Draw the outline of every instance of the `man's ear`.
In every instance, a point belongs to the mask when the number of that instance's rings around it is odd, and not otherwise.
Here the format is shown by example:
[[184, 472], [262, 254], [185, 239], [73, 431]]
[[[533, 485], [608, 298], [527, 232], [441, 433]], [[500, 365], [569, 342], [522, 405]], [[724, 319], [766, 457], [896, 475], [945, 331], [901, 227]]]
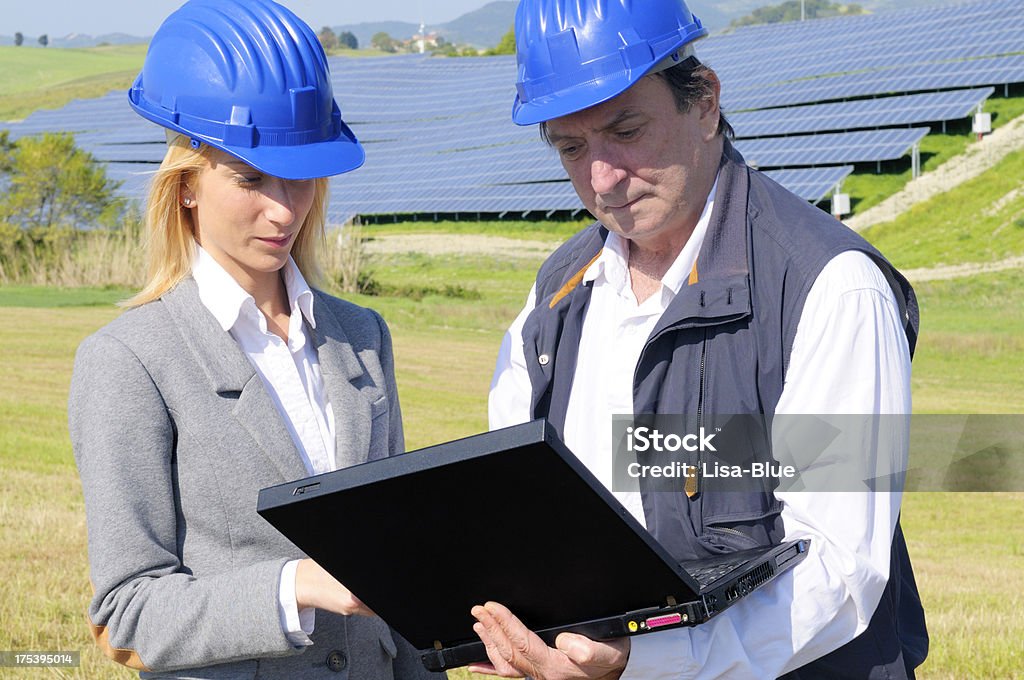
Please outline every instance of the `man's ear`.
[[701, 100], [699, 104], [701, 115], [701, 125], [705, 140], [709, 141], [717, 135], [721, 116], [720, 105], [720, 94], [721, 86], [719, 78], [714, 71], [707, 69], [703, 76], [708, 84], [709, 96]]

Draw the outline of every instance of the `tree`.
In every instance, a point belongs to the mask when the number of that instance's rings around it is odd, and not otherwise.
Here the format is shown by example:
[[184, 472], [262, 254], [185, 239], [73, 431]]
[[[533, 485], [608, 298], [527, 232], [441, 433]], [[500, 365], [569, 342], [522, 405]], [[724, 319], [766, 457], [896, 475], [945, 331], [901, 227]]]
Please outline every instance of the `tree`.
[[0, 188], [2, 188], [7, 175], [12, 168], [13, 160], [14, 143], [9, 140], [9, 130], [0, 130]]
[[42, 34], [38, 39], [39, 44], [44, 47], [48, 46], [49, 40], [47, 34]]
[[397, 42], [386, 32], [381, 31], [373, 35], [371, 39], [371, 46], [383, 51], [392, 53], [397, 52]]
[[24, 41], [24, 35], [20, 32], [16, 32], [14, 35], [14, 40], [15, 46], [21, 46]]
[[359, 49], [358, 40], [354, 33], [348, 31], [344, 31], [338, 35], [338, 39], [341, 46], [354, 50]]
[[324, 25], [319, 32], [318, 37], [325, 51], [330, 51], [337, 48], [339, 45], [339, 41], [338, 37], [330, 27]]
[[488, 56], [499, 55], [511, 55], [516, 53], [516, 45], [514, 31], [513, 25], [501, 39], [496, 47], [487, 50], [484, 54]]
[[[105, 170], [90, 154], [75, 146], [74, 138], [69, 133], [48, 133], [37, 137], [26, 137], [18, 140], [8, 158], [4, 197], [0, 203], [0, 219], [25, 229], [77, 228], [107, 220], [120, 208], [120, 201], [115, 195], [118, 184], [108, 179]], [[5, 156], [2, 149], [7, 140], [0, 137], [0, 160]]]
[[454, 44], [444, 41], [439, 41], [435, 47], [431, 49], [431, 54], [437, 56], [455, 57], [459, 56], [458, 50]]

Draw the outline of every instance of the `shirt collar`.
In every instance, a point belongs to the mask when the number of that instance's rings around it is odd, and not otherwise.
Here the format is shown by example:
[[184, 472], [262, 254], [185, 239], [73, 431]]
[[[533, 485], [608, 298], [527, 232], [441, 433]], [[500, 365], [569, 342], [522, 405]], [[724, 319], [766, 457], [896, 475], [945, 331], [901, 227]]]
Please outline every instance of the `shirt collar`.
[[317, 328], [313, 312], [314, 297], [312, 291], [292, 257], [290, 255], [283, 271], [283, 277], [292, 310], [297, 306], [311, 328]]
[[[199, 296], [203, 304], [213, 315], [223, 330], [230, 331], [236, 324], [246, 305], [251, 304], [255, 309], [255, 301], [219, 263], [197, 243], [195, 255], [192, 266], [192, 275], [197, 284]], [[291, 310], [298, 309], [312, 328], [316, 327], [313, 311], [313, 293], [290, 255], [282, 272]]]
[[[714, 206], [719, 175], [716, 175], [715, 181], [709, 193], [695, 228], [687, 242], [662, 279], [663, 293], [674, 297], [688, 278], [703, 242]], [[588, 268], [583, 278], [583, 283], [595, 282], [600, 278], [621, 292], [629, 286], [628, 261], [628, 240], [615, 232], [609, 231], [603, 248], [598, 258]]]

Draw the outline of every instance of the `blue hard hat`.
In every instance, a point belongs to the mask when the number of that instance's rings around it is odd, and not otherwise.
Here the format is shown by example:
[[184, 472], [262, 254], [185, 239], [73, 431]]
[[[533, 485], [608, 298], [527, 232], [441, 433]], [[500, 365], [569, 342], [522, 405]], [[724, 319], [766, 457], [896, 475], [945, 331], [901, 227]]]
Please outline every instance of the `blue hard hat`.
[[585, 109], [608, 100], [623, 92], [659, 64], [681, 60], [690, 50], [689, 43], [707, 35], [707, 31], [682, 0], [521, 0], [516, 12], [515, 31], [518, 70], [516, 99], [513, 105], [513, 121], [522, 126], [549, 120]]
[[343, 173], [361, 166], [365, 157], [363, 149], [343, 120], [334, 98], [326, 56], [317, 37], [306, 24], [288, 9], [270, 0], [190, 0], [165, 20], [151, 41], [142, 71], [128, 93], [131, 108], [150, 121], [226, 152], [271, 175], [287, 179], [307, 179]]

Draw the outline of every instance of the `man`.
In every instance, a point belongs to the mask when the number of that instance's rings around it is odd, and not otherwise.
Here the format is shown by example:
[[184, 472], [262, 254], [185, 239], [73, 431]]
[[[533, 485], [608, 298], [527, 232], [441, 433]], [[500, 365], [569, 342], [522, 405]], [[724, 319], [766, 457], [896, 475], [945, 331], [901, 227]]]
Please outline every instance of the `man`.
[[[579, 197], [598, 221], [562, 245], [542, 266], [527, 303], [503, 342], [490, 395], [492, 429], [545, 416], [593, 473], [611, 487], [611, 414], [907, 414], [910, 410], [910, 359], [917, 333], [917, 304], [910, 286], [875, 249], [838, 222], [748, 167], [729, 141], [732, 131], [719, 109], [720, 80], [693, 55], [693, 42], [707, 33], [681, 0], [520, 0], [516, 22], [519, 79], [513, 117], [517, 124], [540, 123], [542, 136], [556, 149]], [[683, 492], [616, 492], [616, 496], [678, 560], [690, 559], [803, 537], [811, 538], [810, 555], [801, 565], [703, 625], [602, 642], [565, 633], [549, 648], [503, 606], [494, 602], [472, 609], [491, 662], [474, 670], [508, 677], [669, 678], [909, 678], [928, 652], [924, 618], [899, 522], [900, 493], [761, 492], [724, 493], [716, 479], [688, 478]], [[906, 455], [906, 431], [899, 429], [862, 445], [865, 458]]]

